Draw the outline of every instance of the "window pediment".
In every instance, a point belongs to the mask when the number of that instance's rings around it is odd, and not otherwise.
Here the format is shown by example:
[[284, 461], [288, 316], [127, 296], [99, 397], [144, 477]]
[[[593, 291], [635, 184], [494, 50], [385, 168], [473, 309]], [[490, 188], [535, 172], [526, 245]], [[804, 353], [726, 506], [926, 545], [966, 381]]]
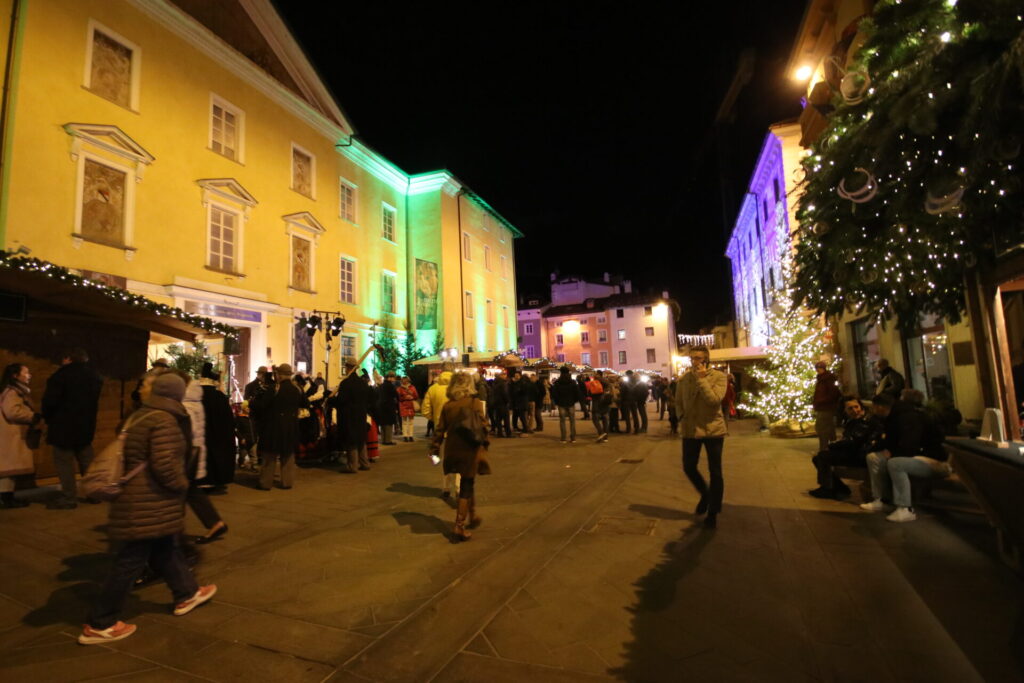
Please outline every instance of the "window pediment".
[[249, 209], [257, 205], [258, 201], [236, 180], [232, 178], [215, 178], [211, 179], [200, 179], [195, 182], [203, 189], [203, 206], [208, 205], [211, 199], [218, 199], [232, 203], [240, 207], [244, 207], [246, 219], [248, 217]]
[[296, 228], [306, 232], [314, 237], [318, 237], [327, 231], [324, 227], [310, 212], [304, 211], [282, 216], [282, 218], [290, 229]]
[[155, 161], [155, 157], [116, 125], [99, 124], [67, 123], [62, 127], [72, 138], [71, 159], [77, 162], [83, 144], [89, 145], [135, 163], [135, 170], [136, 182], [140, 181], [143, 173], [143, 167]]

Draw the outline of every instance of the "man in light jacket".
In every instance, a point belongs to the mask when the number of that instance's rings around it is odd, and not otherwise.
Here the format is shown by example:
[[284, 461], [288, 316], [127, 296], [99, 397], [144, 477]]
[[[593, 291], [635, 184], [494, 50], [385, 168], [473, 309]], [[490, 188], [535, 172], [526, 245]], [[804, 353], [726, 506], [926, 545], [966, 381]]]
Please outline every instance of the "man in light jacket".
[[[726, 393], [727, 381], [725, 374], [709, 367], [709, 350], [703, 346], [694, 346], [690, 350], [691, 368], [677, 382], [675, 399], [677, 414], [680, 418], [682, 438], [682, 464], [684, 472], [701, 496], [695, 512], [699, 515], [706, 513], [705, 527], [715, 528], [722, 503], [724, 484], [722, 474], [722, 452], [727, 429], [722, 410], [722, 401]], [[698, 464], [702, 446], [707, 451], [710, 480], [710, 489], [698, 469]]]

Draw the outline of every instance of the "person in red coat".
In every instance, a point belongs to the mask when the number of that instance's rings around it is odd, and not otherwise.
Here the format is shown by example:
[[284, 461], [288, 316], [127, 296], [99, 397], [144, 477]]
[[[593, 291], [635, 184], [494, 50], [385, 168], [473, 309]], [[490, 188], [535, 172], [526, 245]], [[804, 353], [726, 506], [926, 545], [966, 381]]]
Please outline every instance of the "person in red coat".
[[415, 416], [418, 411], [416, 403], [419, 401], [419, 395], [417, 389], [412, 384], [410, 378], [406, 376], [401, 378], [401, 382], [397, 390], [399, 410], [400, 418], [401, 416], [403, 441], [408, 442], [414, 441], [413, 434], [413, 427]]

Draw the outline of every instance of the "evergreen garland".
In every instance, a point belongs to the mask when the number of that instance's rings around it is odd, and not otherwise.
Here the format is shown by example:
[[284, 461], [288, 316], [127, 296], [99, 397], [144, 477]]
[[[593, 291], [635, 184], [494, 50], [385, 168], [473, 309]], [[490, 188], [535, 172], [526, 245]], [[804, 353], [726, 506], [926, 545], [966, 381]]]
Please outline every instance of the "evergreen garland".
[[860, 26], [867, 39], [847, 68], [842, 86], [835, 96], [829, 126], [803, 161], [807, 184], [799, 205], [794, 298], [799, 305], [830, 315], [862, 310], [882, 322], [897, 316], [902, 329], [914, 329], [921, 314], [933, 313], [957, 323], [965, 309], [964, 275], [975, 268], [992, 268], [996, 256], [1024, 242], [1024, 206], [1020, 174], [1024, 110], [1024, 8], [1017, 0], [883, 0]]

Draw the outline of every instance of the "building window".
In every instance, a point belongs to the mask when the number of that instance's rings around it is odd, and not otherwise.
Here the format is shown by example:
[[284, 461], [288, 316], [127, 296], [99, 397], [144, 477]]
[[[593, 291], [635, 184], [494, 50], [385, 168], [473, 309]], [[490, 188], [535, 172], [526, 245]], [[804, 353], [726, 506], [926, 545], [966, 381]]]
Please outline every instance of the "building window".
[[341, 345], [340, 349], [341, 353], [341, 367], [344, 368], [344, 362], [348, 360], [356, 361], [356, 353], [355, 336], [343, 335], [341, 338]]
[[527, 358], [536, 358], [536, 353], [535, 346], [531, 345], [526, 345], [524, 348], [524, 352]]
[[645, 306], [644, 309], [644, 315], [647, 316], [651, 316], [653, 313], [653, 307], [651, 306]]
[[647, 363], [656, 363], [656, 349], [646, 349], [646, 353]]
[[484, 245], [484, 261], [485, 267], [487, 271], [492, 271], [491, 254], [489, 245]]
[[617, 333], [617, 338], [620, 340], [625, 340], [626, 338], [626, 330], [624, 329], [619, 329]]
[[583, 352], [581, 355], [581, 360], [582, 364], [587, 365], [591, 365], [591, 354], [588, 352]]
[[580, 332], [581, 339], [581, 343], [584, 344], [588, 344], [590, 343], [589, 332], [585, 331]]
[[340, 178], [339, 181], [339, 215], [342, 219], [354, 224], [356, 223], [356, 186], [348, 181]]
[[555, 335], [556, 339], [556, 345], [563, 345], [564, 343], [564, 338], [563, 334], [557, 334]]
[[342, 256], [340, 259], [340, 302], [350, 304], [356, 304], [356, 260]]
[[465, 297], [465, 317], [469, 319], [473, 319], [475, 317], [474, 313], [473, 304], [473, 297], [472, 292], [466, 291], [464, 295]]
[[507, 279], [507, 257], [501, 254], [500, 258], [501, 276], [503, 279]]
[[397, 313], [396, 290], [397, 292], [396, 282], [397, 278], [395, 274], [384, 270], [382, 277], [382, 306], [381, 308], [383, 312], [393, 314]]
[[508, 306], [502, 305], [502, 311], [503, 317], [502, 322], [503, 328], [508, 329], [509, 323], [509, 310]]
[[244, 113], [238, 108], [216, 95], [211, 93], [211, 109], [209, 146], [211, 150], [232, 160], [243, 162], [242, 152], [244, 139]]
[[626, 365], [627, 359], [626, 351], [618, 351], [618, 365]]
[[607, 351], [599, 351], [599, 365], [602, 367], [608, 367], [609, 363], [609, 356]]
[[494, 324], [495, 320], [494, 309], [494, 305], [493, 300], [487, 298], [485, 303], [486, 307], [486, 311], [487, 321], [490, 324]]
[[598, 343], [605, 343], [608, 341], [608, 337], [607, 330], [601, 329], [598, 332]]
[[524, 323], [524, 334], [530, 335], [534, 334], [534, 323]]
[[645, 336], [653, 337], [655, 333], [653, 327], [645, 327]]
[[239, 272], [239, 250], [240, 242], [239, 235], [242, 219], [241, 215], [222, 206], [210, 204], [208, 216], [209, 235], [208, 266], [213, 269], [229, 273]]
[[85, 88], [109, 101], [131, 110], [138, 111], [140, 62], [141, 52], [138, 46], [95, 22], [90, 21], [87, 48], [87, 67], [85, 71]]
[[468, 261], [472, 261], [471, 254], [471, 243], [470, 236], [468, 232], [464, 232], [462, 244], [463, 244], [463, 258]]
[[581, 325], [588, 325], [589, 323], [589, 318], [583, 318], [580, 322]]
[[565, 361], [565, 354], [561, 353], [558, 353], [556, 357], [557, 362], [562, 363], [566, 362]]
[[382, 204], [382, 238], [391, 242], [396, 242], [396, 209], [386, 204]]
[[606, 323], [606, 317], [604, 316], [599, 316], [596, 321], [599, 325], [600, 324]]
[[292, 288], [307, 292], [311, 292], [313, 288], [313, 276], [312, 272], [313, 256], [313, 245], [311, 240], [297, 235], [291, 235], [291, 279], [290, 284]]
[[315, 186], [315, 156], [292, 142], [291, 155], [291, 189], [314, 200], [315, 198], [314, 190]]
[[134, 175], [128, 168], [105, 160], [101, 161], [85, 155], [81, 166], [82, 190], [78, 210], [79, 215], [78, 234], [88, 241], [117, 247], [129, 244], [128, 230], [133, 196]]
[[621, 309], [616, 309], [616, 318], [624, 318], [624, 309], [619, 308]]

